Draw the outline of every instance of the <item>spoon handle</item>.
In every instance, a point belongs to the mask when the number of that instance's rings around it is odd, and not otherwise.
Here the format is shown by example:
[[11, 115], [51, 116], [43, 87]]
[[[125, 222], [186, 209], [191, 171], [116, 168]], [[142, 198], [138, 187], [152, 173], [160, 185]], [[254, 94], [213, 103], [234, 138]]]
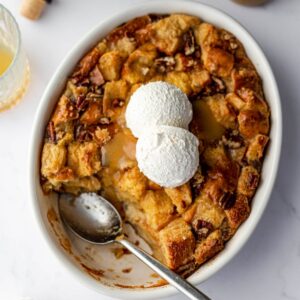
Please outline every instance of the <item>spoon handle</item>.
[[194, 286], [177, 274], [166, 267], [161, 263], [150, 255], [144, 251], [127, 240], [123, 239], [117, 239], [116, 241], [118, 242], [128, 249], [142, 261], [155, 271], [159, 275], [166, 280], [177, 289], [191, 299], [196, 300], [212, 300], [201, 292]]

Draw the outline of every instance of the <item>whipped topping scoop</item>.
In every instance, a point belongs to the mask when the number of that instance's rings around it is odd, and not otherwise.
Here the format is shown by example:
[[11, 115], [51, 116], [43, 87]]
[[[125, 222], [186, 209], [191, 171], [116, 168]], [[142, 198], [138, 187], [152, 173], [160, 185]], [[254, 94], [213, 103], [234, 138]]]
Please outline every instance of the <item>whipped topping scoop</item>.
[[136, 151], [136, 156], [139, 168], [144, 174], [148, 178], [161, 186], [170, 188], [179, 186], [190, 180], [197, 170], [199, 163], [199, 153], [198, 148], [199, 142], [196, 136], [187, 130], [181, 128], [170, 126], [156, 126], [143, 132], [137, 142]]
[[178, 88], [174, 85], [160, 81], [155, 82], [151, 82], [142, 86], [135, 91], [131, 97], [127, 107], [125, 115], [127, 126], [132, 132], [135, 137], [140, 137], [143, 131], [150, 127], [158, 125], [166, 125], [184, 128], [187, 129], [193, 115], [192, 106], [186, 95]]

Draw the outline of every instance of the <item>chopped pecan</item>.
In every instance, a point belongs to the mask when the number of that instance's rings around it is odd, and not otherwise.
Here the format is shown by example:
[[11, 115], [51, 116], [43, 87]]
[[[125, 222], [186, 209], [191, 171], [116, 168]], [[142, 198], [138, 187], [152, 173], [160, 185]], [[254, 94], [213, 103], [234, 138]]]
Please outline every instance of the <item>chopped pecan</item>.
[[261, 171], [262, 166], [262, 162], [258, 160], [253, 160], [255, 161], [251, 161], [251, 165], [259, 172]]
[[233, 50], [237, 49], [238, 48], [238, 44], [234, 41], [231, 41], [230, 44], [230, 49]]
[[136, 41], [138, 45], [142, 45], [146, 43], [146, 42], [150, 40], [151, 36], [151, 32], [148, 27], [148, 26], [145, 27], [140, 29], [135, 32], [135, 41]]
[[222, 35], [221, 36], [223, 40], [223, 47], [229, 50], [229, 51], [234, 50], [238, 48], [238, 44], [236, 38], [230, 33], [226, 31], [222, 31]]
[[219, 205], [224, 209], [226, 210], [231, 208], [235, 203], [236, 199], [236, 194], [234, 194], [230, 192], [225, 192], [227, 193], [224, 193], [222, 197], [221, 197], [219, 201]]
[[94, 134], [95, 140], [98, 144], [103, 145], [110, 141], [112, 137], [109, 132], [107, 128], [104, 128], [96, 127]]
[[115, 107], [120, 107], [124, 106], [124, 103], [126, 103], [122, 100], [117, 98], [113, 100], [112, 101], [112, 106]]
[[183, 36], [184, 46], [184, 52], [186, 56], [193, 54], [195, 51], [195, 38], [192, 29], [188, 30]]
[[147, 15], [150, 17], [151, 21], [152, 22], [156, 22], [168, 16], [169, 15], [163, 14], [153, 14], [155, 13]]
[[98, 101], [103, 99], [103, 95], [97, 94], [98, 93], [89, 92], [86, 96], [85, 100], [88, 101]]
[[193, 177], [192, 176], [191, 183], [191, 187], [193, 195], [193, 197], [194, 197], [198, 196], [203, 185], [204, 180], [204, 176], [202, 175], [200, 170], [197, 170], [197, 171]]
[[229, 130], [230, 131], [226, 131], [219, 143], [222, 144], [228, 148], [233, 149], [237, 149], [243, 146], [244, 145], [244, 141], [242, 137], [239, 134], [239, 133], [234, 130], [233, 131]]
[[188, 71], [188, 70], [196, 65], [197, 65], [197, 60], [192, 56], [185, 56], [184, 54], [180, 53], [176, 55], [176, 70], [180, 71], [180, 70], [184, 71]]
[[192, 228], [198, 240], [200, 240], [206, 238], [210, 232], [214, 229], [213, 225], [209, 222], [204, 220], [198, 219], [197, 219], [192, 222]]
[[225, 94], [226, 92], [226, 87], [224, 83], [220, 78], [215, 76], [211, 76], [211, 80], [210, 84], [206, 85], [202, 92], [200, 93], [204, 96], [211, 96], [215, 94]]
[[84, 79], [86, 79], [85, 78], [93, 67], [97, 64], [98, 60], [99, 60], [100, 54], [99, 50], [97, 48], [93, 48], [93, 50], [86, 54], [82, 60], [79, 63], [76, 69], [71, 78], [72, 78], [72, 80], [75, 84], [78, 83]]
[[158, 71], [162, 73], [173, 71], [175, 67], [176, 63], [175, 58], [171, 56], [164, 56], [166, 57], [161, 57], [156, 59], [155, 61], [155, 65]]
[[214, 82], [216, 83], [217, 87], [217, 92], [219, 93], [225, 90], [226, 88], [226, 87], [222, 80], [219, 78], [215, 76], [213, 76], [211, 77]]
[[87, 141], [92, 139], [93, 137], [92, 131], [91, 133], [84, 125], [81, 124], [75, 127], [75, 140], [77, 140], [79, 142]]
[[226, 31], [223, 31], [222, 34], [224, 36], [222, 36], [224, 40], [230, 40], [232, 37], [233, 36]]
[[100, 98], [100, 96], [103, 97], [104, 91], [103, 84], [102, 86], [92, 85], [89, 87], [89, 93], [87, 94], [92, 93], [95, 95], [98, 95]]
[[92, 71], [90, 73], [90, 81], [94, 84], [98, 86], [103, 85], [105, 81], [102, 74], [97, 65], [96, 65]]
[[102, 117], [101, 119], [100, 117], [99, 123], [103, 125], [107, 125], [110, 124], [110, 120], [111, 121], [109, 117]]
[[198, 47], [195, 51], [194, 57], [195, 55], [195, 57], [200, 59], [201, 57], [201, 49]]
[[89, 86], [90, 84], [90, 79], [88, 78], [83, 79], [80, 83], [80, 86]]
[[56, 134], [53, 121], [50, 121], [47, 127], [47, 133], [51, 142], [54, 143], [56, 143]]
[[195, 270], [197, 266], [194, 260], [191, 261], [181, 266], [176, 269], [176, 273], [181, 275], [184, 278], [186, 278], [192, 274]]
[[84, 110], [87, 106], [88, 105], [88, 101], [87, 101], [85, 96], [80, 96], [77, 101], [76, 106], [78, 110], [79, 111], [80, 111]]

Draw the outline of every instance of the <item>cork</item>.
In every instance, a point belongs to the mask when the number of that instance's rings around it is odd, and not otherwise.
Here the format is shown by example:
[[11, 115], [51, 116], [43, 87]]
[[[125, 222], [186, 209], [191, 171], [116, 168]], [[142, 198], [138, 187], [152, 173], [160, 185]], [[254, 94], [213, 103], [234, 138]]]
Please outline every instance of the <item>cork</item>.
[[252, 6], [259, 5], [266, 3], [269, 0], [232, 0], [235, 2], [239, 4]]
[[23, 0], [21, 4], [20, 13], [25, 17], [32, 20], [38, 20], [43, 11], [46, 4], [46, 1], [44, 0]]

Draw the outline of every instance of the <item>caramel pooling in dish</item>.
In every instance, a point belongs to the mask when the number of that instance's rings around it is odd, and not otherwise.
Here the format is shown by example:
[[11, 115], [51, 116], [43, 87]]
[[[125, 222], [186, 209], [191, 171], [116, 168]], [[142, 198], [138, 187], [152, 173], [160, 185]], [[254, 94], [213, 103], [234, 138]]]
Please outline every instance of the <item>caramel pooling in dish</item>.
[[46, 1], [44, 0], [23, 0], [21, 4], [20, 13], [25, 17], [29, 19], [34, 20], [39, 19], [39, 18], [43, 11], [46, 4]]

